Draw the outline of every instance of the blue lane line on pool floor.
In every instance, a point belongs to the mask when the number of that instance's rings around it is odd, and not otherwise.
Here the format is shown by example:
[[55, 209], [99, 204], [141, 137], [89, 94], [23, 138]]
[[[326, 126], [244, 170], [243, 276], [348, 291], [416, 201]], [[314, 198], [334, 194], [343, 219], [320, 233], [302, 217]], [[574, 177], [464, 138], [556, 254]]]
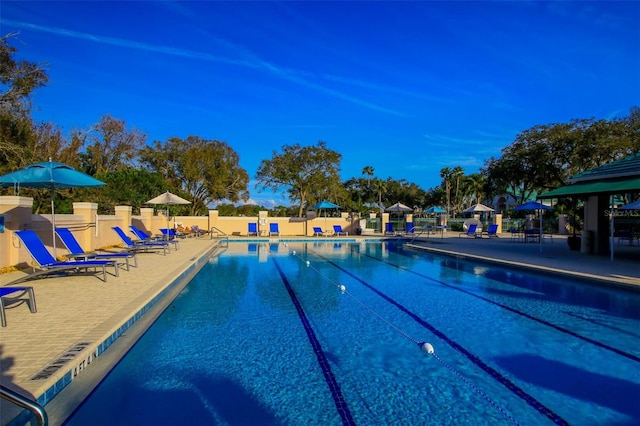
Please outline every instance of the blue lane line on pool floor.
[[275, 257], [271, 256], [289, 295], [296, 309], [318, 361], [326, 382], [329, 387], [337, 409], [344, 425], [354, 425], [356, 424], [345, 401], [338, 383], [332, 371], [331, 367], [319, 341], [316, 336], [303, 309], [288, 280]]
[[[412, 270], [406, 267], [392, 263], [366, 253], [358, 252], [360, 254], [385, 264], [402, 270], [411, 273], [420, 277], [439, 284], [474, 297], [509, 311], [515, 314], [522, 316], [566, 334], [584, 341], [627, 358], [640, 363], [640, 357], [622, 350], [582, 335], [576, 333], [570, 330], [540, 318], [531, 315], [508, 306], [455, 286], [450, 285], [445, 282], [435, 279], [429, 276]], [[398, 253], [400, 256], [405, 254]]]
[[435, 327], [427, 322], [404, 306], [343, 267], [320, 254], [314, 253], [319, 257], [351, 277], [406, 314], [419, 324], [430, 331], [466, 357], [477, 366], [488, 374], [532, 407], [556, 424], [561, 425], [569, 425], [569, 423], [561, 417], [518, 386], [465, 348], [447, 336]]

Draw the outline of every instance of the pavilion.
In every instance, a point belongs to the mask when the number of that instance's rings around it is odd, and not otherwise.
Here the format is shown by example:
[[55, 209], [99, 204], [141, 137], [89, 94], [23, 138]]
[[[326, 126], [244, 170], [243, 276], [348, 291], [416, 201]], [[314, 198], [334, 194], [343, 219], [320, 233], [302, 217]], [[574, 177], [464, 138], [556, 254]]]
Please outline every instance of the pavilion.
[[[582, 252], [600, 254], [611, 254], [613, 260], [613, 240], [609, 238], [614, 234], [615, 208], [615, 196], [630, 195], [629, 201], [633, 200], [636, 194], [640, 193], [640, 153], [636, 153], [618, 160], [573, 176], [569, 180], [570, 184], [539, 195], [537, 199], [563, 198], [567, 197], [584, 199], [584, 226], [582, 238]], [[640, 211], [635, 210], [629, 213], [625, 219], [627, 221], [631, 220], [636, 232], [640, 231]]]

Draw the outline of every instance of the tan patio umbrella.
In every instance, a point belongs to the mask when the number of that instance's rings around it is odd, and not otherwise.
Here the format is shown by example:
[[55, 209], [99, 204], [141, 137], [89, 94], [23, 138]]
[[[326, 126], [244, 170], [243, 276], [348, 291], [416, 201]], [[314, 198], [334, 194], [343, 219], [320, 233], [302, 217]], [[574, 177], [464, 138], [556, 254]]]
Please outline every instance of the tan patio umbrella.
[[483, 204], [476, 204], [464, 210], [463, 211], [462, 213], [488, 212], [492, 212], [495, 210]]
[[412, 212], [413, 210], [412, 208], [405, 205], [399, 202], [398, 202], [385, 209], [386, 212], [397, 212], [395, 213], [402, 212]]
[[167, 205], [167, 215], [166, 213], [167, 221], [167, 229], [169, 229], [169, 205], [178, 205], [191, 204], [191, 202], [178, 196], [168, 191], [164, 193], [146, 202], [145, 204], [163, 205]]

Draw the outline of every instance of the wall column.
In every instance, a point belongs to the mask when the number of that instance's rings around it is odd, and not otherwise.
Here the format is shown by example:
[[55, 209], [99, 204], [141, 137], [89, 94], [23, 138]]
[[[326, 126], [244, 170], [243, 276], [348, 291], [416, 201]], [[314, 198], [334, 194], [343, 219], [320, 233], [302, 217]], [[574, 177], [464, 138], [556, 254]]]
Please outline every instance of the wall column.
[[259, 235], [269, 235], [268, 215], [268, 211], [259, 211], [258, 220], [258, 231]]
[[78, 215], [83, 217], [83, 222], [89, 224], [93, 224], [95, 227], [88, 227], [81, 231], [77, 231], [74, 233], [81, 247], [85, 249], [85, 251], [94, 251], [93, 242], [94, 240], [92, 234], [97, 232], [97, 225], [96, 220], [98, 205], [97, 203], [83, 202], [73, 203], [73, 209], [74, 215]]
[[115, 206], [114, 211], [115, 209], [115, 215], [120, 218], [120, 223], [119, 225], [125, 233], [128, 233], [129, 225], [131, 225], [132, 213], [132, 206]]
[[219, 212], [217, 209], [213, 209], [208, 211], [208, 227], [207, 231], [211, 231], [213, 227], [219, 227], [218, 224]]
[[493, 215], [493, 224], [497, 224], [498, 225], [496, 233], [502, 233], [502, 214], [498, 213]]
[[140, 208], [140, 212], [141, 220], [145, 230], [149, 231], [152, 235], [160, 232], [159, 229], [153, 229], [153, 218], [154, 208]]
[[389, 223], [390, 218], [390, 214], [385, 212], [381, 214], [381, 218], [382, 232], [384, 234], [387, 228], [386, 229], [387, 225], [385, 224]]
[[[0, 196], [0, 213], [4, 218], [4, 232], [0, 233], [0, 268], [9, 266], [13, 266], [21, 263], [20, 249], [15, 247], [20, 247], [19, 240], [14, 234], [15, 231], [29, 228], [31, 226], [33, 202], [33, 198], [29, 197], [11, 196]], [[25, 253], [27, 251], [22, 249]]]
[[558, 217], [558, 233], [561, 235], [567, 235], [568, 233], [568, 228], [569, 224], [568, 215], [564, 214], [560, 214]]
[[588, 196], [584, 204], [584, 227], [582, 232], [581, 247], [581, 253], [595, 253], [596, 247], [595, 242], [598, 223], [598, 200], [597, 196]]

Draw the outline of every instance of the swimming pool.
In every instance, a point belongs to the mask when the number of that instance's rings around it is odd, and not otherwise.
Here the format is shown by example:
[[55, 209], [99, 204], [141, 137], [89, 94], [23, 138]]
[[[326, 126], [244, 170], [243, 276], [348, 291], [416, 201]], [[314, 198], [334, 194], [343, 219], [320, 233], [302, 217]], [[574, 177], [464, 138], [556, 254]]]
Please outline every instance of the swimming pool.
[[[67, 425], [180, 425], [184, 424], [281, 425], [500, 424], [542, 425], [546, 424], [615, 425], [640, 424], [640, 294], [578, 283], [403, 249], [394, 242], [358, 243], [317, 241], [312, 243], [230, 243], [228, 250], [210, 261], [68, 421]], [[421, 349], [423, 341], [436, 348], [432, 355]]]

